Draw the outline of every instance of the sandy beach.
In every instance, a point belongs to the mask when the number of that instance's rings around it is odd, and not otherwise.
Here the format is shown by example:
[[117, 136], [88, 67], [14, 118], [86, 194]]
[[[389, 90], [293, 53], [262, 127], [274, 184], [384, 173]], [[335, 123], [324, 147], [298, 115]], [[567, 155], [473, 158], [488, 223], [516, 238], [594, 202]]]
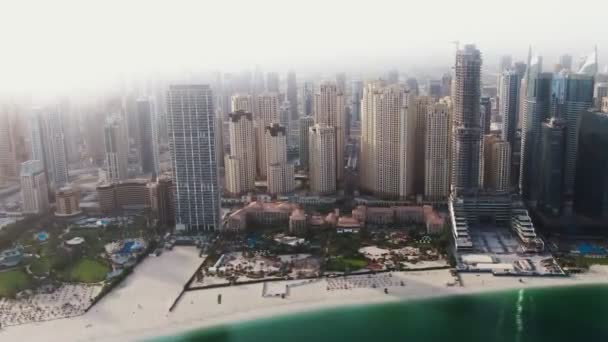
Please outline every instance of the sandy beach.
[[[310, 282], [296, 281], [273, 283], [266, 293], [279, 294], [286, 291], [285, 285], [291, 285], [285, 298], [279, 296], [262, 296], [264, 284], [257, 284], [187, 292], [173, 312], [169, 313], [168, 309], [187, 280], [202, 261], [195, 248], [179, 247], [156, 258], [147, 258], [123, 284], [107, 296], [85, 315], [66, 319], [8, 327], [0, 330], [0, 341], [32, 340], [44, 336], [44, 341], [136, 341], [158, 336], [178, 334], [193, 329], [303, 311], [340, 306], [417, 299], [440, 296], [522, 288], [560, 286], [599, 283], [608, 283], [608, 267], [593, 267], [588, 273], [566, 278], [523, 278], [523, 283], [516, 277], [495, 277], [490, 274], [462, 274], [462, 286], [446, 286], [455, 280], [448, 270], [405, 272], [371, 276], [352, 276], [345, 279], [326, 279]], [[222, 303], [218, 304], [218, 294], [222, 294]], [[388, 294], [383, 290], [386, 286]]]

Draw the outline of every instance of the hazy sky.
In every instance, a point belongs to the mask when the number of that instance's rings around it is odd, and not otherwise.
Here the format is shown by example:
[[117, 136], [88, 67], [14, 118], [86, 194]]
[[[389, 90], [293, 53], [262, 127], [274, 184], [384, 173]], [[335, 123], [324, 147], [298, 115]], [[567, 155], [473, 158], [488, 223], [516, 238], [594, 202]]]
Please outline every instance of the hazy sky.
[[524, 59], [529, 43], [551, 63], [558, 54], [568, 52], [577, 57], [592, 50], [594, 43], [599, 45], [601, 55], [604, 47], [608, 56], [608, 0], [561, 1], [557, 0], [369, 0], [365, 1], [349, 0], [201, 0], [197, 1], [63, 0], [0, 0], [0, 88], [62, 89], [110, 79], [120, 72], [183, 70], [187, 68], [237, 70], [259, 65], [265, 70], [342, 68], [346, 69], [418, 66], [427, 64], [448, 65], [453, 61], [454, 47], [450, 41], [475, 42], [484, 54], [486, 65], [494, 65], [499, 54], [510, 53]]

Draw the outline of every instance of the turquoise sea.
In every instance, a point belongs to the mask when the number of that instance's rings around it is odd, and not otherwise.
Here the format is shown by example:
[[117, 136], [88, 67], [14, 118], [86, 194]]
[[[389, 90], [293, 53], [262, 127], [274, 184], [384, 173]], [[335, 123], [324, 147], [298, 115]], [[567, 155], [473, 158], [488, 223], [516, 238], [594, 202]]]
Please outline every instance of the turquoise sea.
[[162, 338], [157, 341], [264, 342], [284, 341], [297, 342], [350, 341], [354, 342], [397, 341], [429, 341], [480, 342], [503, 341], [507, 342], [608, 341], [608, 285], [598, 285], [520, 290], [472, 295], [455, 296], [377, 305], [346, 307], [221, 326], [186, 333], [179, 336]]

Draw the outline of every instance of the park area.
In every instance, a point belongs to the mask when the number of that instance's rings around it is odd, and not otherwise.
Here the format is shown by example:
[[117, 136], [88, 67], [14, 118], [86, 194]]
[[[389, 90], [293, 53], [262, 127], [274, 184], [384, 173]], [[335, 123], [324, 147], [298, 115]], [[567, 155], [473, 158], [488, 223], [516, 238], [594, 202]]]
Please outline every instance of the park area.
[[[18, 251], [18, 255], [13, 257], [19, 261], [0, 272], [0, 296], [13, 298], [18, 293], [26, 289], [34, 289], [50, 283], [99, 283], [104, 281], [113, 270], [123, 268], [136, 263], [136, 256], [144, 252], [147, 242], [161, 234], [153, 229], [149, 229], [146, 216], [134, 216], [126, 220], [113, 220], [114, 224], [102, 225], [90, 227], [58, 220], [50, 216], [43, 217], [29, 217], [3, 229], [0, 233], [0, 250]], [[119, 247], [132, 241], [138, 241], [139, 250], [108, 251], [106, 247], [110, 244]]]
[[21, 269], [16, 269], [14, 270], [0, 272], [0, 297], [13, 297], [19, 292], [23, 290], [28, 289], [31, 285], [31, 280], [30, 276]]
[[85, 258], [78, 261], [65, 272], [62, 277], [63, 279], [69, 282], [86, 283], [96, 283], [105, 280], [107, 274], [112, 269], [103, 261], [89, 258]]
[[29, 217], [0, 231], [0, 326], [7, 326], [80, 315], [104, 295], [108, 293], [126, 277], [130, 274], [134, 266], [156, 247], [155, 238], [163, 234], [148, 226], [145, 216], [133, 216], [126, 219], [87, 219], [96, 222], [101, 221], [113, 223], [87, 226], [58, 220], [49, 216], [44, 217]]

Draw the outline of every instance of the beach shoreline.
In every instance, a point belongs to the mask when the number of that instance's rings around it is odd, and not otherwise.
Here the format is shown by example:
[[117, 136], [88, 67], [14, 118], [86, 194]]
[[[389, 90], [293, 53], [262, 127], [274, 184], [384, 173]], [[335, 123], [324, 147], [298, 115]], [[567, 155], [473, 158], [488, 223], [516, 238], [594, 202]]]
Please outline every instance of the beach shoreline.
[[[520, 282], [520, 277], [496, 277], [489, 274], [461, 274], [462, 286], [447, 286], [455, 280], [448, 270], [397, 272], [373, 276], [353, 276], [323, 279], [305, 284], [296, 280], [283, 282], [291, 285], [283, 299], [280, 295], [282, 283], [274, 282], [270, 291], [274, 296], [263, 296], [264, 287], [263, 283], [186, 292], [173, 312], [168, 312], [171, 304], [201, 261], [195, 248], [180, 247], [157, 258], [147, 258], [124, 283], [105, 297], [84, 315], [67, 319], [34, 323], [0, 329], [0, 339], [5, 340], [33, 339], [45, 335], [45, 341], [139, 341], [157, 337], [175, 335], [190, 331], [274, 317], [281, 315], [309, 312], [331, 308], [376, 304], [424, 299], [455, 295], [467, 295], [530, 288], [603, 284], [608, 284], [608, 267], [595, 266], [587, 273], [566, 277], [525, 277]], [[218, 297], [221, 293], [222, 300], [218, 305]]]

